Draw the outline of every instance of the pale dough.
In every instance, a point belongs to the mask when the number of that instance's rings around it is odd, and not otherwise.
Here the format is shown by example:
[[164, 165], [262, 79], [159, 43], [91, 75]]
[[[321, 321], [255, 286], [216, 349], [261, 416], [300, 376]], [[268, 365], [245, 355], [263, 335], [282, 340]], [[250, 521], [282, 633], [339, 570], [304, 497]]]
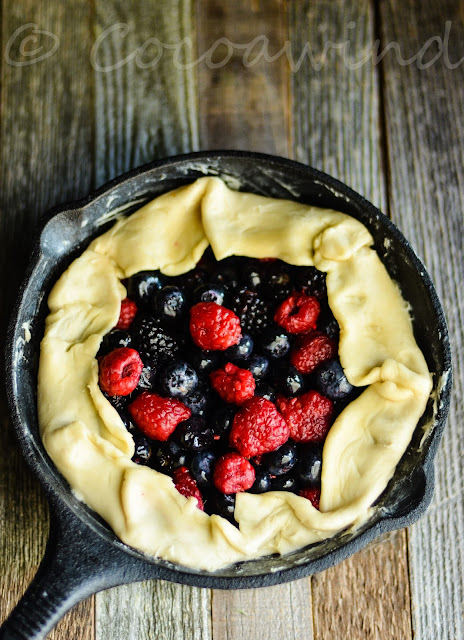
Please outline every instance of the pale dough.
[[[331, 536], [345, 528], [366, 519], [371, 505], [385, 488], [407, 446], [426, 405], [432, 385], [426, 362], [414, 339], [407, 305], [372, 247], [373, 239], [363, 224], [340, 212], [230, 190], [219, 178], [205, 177], [187, 186], [162, 195], [97, 238], [58, 280], [49, 297], [50, 313], [41, 347], [38, 388], [38, 406], [41, 435], [47, 451], [76, 494], [108, 522], [122, 541], [145, 552], [179, 564], [212, 571], [233, 563], [277, 552], [286, 553]], [[321, 510], [316, 510], [307, 499], [285, 492], [237, 495], [235, 514], [240, 530], [219, 516], [209, 516], [197, 509], [193, 498], [187, 499], [178, 493], [169, 477], [130, 461], [135, 447], [118, 414], [100, 392], [96, 356], [102, 337], [117, 323], [121, 300], [127, 295], [120, 280], [143, 270], [159, 269], [169, 276], [192, 270], [210, 243], [217, 260], [233, 255], [262, 258], [275, 257], [295, 265], [313, 265], [326, 272], [329, 303], [340, 326], [340, 358], [350, 383], [368, 388], [340, 414], [330, 431], [323, 450]]]

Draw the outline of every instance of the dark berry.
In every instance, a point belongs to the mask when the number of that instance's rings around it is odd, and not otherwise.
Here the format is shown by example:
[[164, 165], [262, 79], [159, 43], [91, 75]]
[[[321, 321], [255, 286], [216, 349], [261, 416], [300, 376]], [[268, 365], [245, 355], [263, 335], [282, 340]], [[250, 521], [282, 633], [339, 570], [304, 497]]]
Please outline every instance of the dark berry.
[[263, 456], [262, 461], [263, 468], [267, 469], [271, 476], [277, 476], [286, 474], [294, 467], [297, 461], [297, 452], [296, 445], [292, 442], [289, 441], [285, 443], [275, 451], [269, 453]]
[[298, 488], [298, 483], [295, 477], [291, 475], [282, 475], [278, 476], [271, 480], [271, 491], [284, 491], [295, 492]]
[[320, 486], [322, 466], [322, 446], [311, 444], [304, 444], [299, 446], [299, 458], [296, 467], [296, 475], [302, 488]]
[[240, 319], [240, 323], [243, 331], [250, 333], [254, 336], [259, 335], [265, 328], [269, 326], [271, 320], [269, 306], [264, 300], [260, 298], [256, 291], [243, 288], [232, 296], [229, 303], [231, 307]]
[[203, 284], [196, 288], [194, 292], [193, 298], [195, 302], [213, 302], [219, 305], [223, 305], [225, 294], [225, 290], [223, 286], [219, 284], [213, 283], [206, 283], [208, 284]]
[[253, 397], [242, 406], [235, 415], [229, 438], [230, 446], [236, 448], [242, 456], [250, 457], [273, 451], [287, 441], [289, 436], [289, 428], [282, 416], [277, 410], [273, 403], [261, 397]]
[[147, 464], [149, 461], [152, 454], [152, 450], [149, 441], [146, 437], [141, 434], [136, 434], [138, 435], [134, 435], [134, 439], [135, 451], [132, 460], [138, 464]]
[[228, 494], [233, 494], [247, 490], [252, 486], [255, 480], [255, 469], [245, 457], [234, 452], [229, 452], [218, 459], [215, 465], [213, 475], [213, 482], [216, 488], [223, 493]]
[[157, 271], [146, 271], [144, 272], [140, 272], [129, 278], [127, 284], [127, 291], [128, 297], [134, 300], [137, 304], [146, 305], [150, 304], [156, 292], [162, 288], [163, 284], [163, 276]]
[[188, 295], [189, 292], [193, 292], [196, 288], [205, 282], [208, 277], [208, 275], [206, 271], [200, 267], [197, 266], [196, 268], [184, 274], [174, 277], [170, 282], [178, 287], [184, 291]]
[[314, 267], [294, 267], [293, 271], [295, 279], [295, 284], [297, 288], [301, 289], [306, 293], [315, 297], [321, 300], [326, 296], [326, 274], [318, 270]]
[[290, 349], [290, 342], [288, 334], [282, 329], [278, 327], [272, 327], [264, 332], [261, 339], [261, 346], [265, 356], [272, 358], [280, 358], [286, 355]]
[[317, 389], [324, 395], [332, 400], [341, 400], [347, 397], [354, 389], [345, 376], [342, 366], [338, 360], [328, 360], [319, 365], [315, 373]]
[[271, 487], [271, 478], [270, 474], [267, 470], [260, 467], [255, 467], [255, 481], [251, 488], [247, 491], [257, 494], [262, 493], [269, 491]]
[[256, 385], [253, 376], [249, 370], [240, 368], [233, 363], [227, 362], [224, 367], [210, 373], [211, 386], [220, 396], [225, 402], [241, 405], [247, 400], [253, 397]]
[[98, 355], [105, 355], [117, 348], [130, 347], [132, 346], [132, 339], [130, 334], [125, 331], [117, 329], [115, 329], [106, 334], [103, 338]]
[[188, 456], [187, 452], [176, 442], [171, 439], [159, 445], [154, 451], [150, 461], [150, 465], [157, 470], [170, 476], [175, 469], [187, 464]]
[[291, 365], [286, 361], [278, 360], [273, 366], [271, 374], [271, 380], [277, 391], [287, 396], [293, 396], [301, 393], [304, 389], [304, 380], [302, 375]]
[[244, 366], [250, 371], [255, 379], [260, 379], [265, 377], [269, 369], [269, 360], [262, 356], [257, 355], [253, 355], [246, 363]]
[[213, 430], [207, 424], [204, 419], [198, 416], [192, 416], [191, 418], [179, 424], [175, 432], [174, 437], [175, 439], [181, 446], [189, 451], [198, 451], [210, 447], [214, 442], [214, 437]]
[[207, 373], [219, 367], [221, 363], [221, 354], [217, 351], [211, 351], [203, 350], [199, 348], [193, 347], [189, 353], [188, 358], [189, 361], [198, 373]]
[[190, 331], [192, 339], [196, 346], [206, 350], [218, 350], [223, 351], [233, 345], [238, 344], [241, 338], [241, 329], [239, 319], [234, 312], [227, 308], [212, 302], [202, 302], [193, 306], [190, 311]]
[[240, 361], [248, 359], [252, 353], [254, 344], [252, 338], [247, 334], [243, 334], [238, 344], [230, 347], [226, 350], [224, 354], [227, 360], [233, 361]]
[[232, 426], [233, 420], [236, 413], [236, 407], [229, 405], [221, 405], [216, 411], [213, 420], [213, 427], [212, 425], [215, 440], [223, 439], [227, 438]]
[[126, 419], [129, 420], [127, 417], [127, 407], [130, 400], [130, 396], [123, 396], [117, 395], [111, 396], [102, 389], [103, 394], [110, 403], [118, 412], [121, 418], [126, 426]]
[[199, 384], [189, 395], [183, 398], [184, 404], [191, 409], [192, 415], [205, 416], [211, 404], [211, 392], [209, 387], [204, 384]]
[[338, 323], [328, 305], [329, 304], [325, 304], [321, 306], [321, 312], [318, 319], [317, 324], [318, 330], [324, 333], [334, 340], [338, 342], [339, 338], [340, 329]]
[[234, 515], [235, 505], [235, 494], [225, 494], [217, 491], [213, 498], [213, 512], [223, 517], [233, 523], [235, 523]]
[[136, 350], [126, 347], [116, 349], [103, 357], [99, 364], [99, 382], [101, 389], [111, 396], [126, 396], [136, 389], [143, 367], [143, 364], [139, 354]]
[[166, 365], [160, 374], [160, 386], [163, 392], [167, 395], [178, 398], [183, 399], [197, 387], [198, 381], [198, 377], [194, 369], [188, 363], [180, 361], [175, 361], [170, 364]]
[[138, 383], [137, 388], [143, 390], [149, 390], [153, 389], [156, 383], [156, 378], [157, 368], [155, 362], [153, 358], [146, 358], [143, 364], [143, 368]]
[[241, 281], [247, 288], [255, 291], [260, 289], [260, 288], [265, 282], [265, 270], [262, 265], [258, 262], [254, 264], [252, 263], [246, 262], [243, 267], [241, 273]]
[[207, 488], [211, 486], [214, 467], [217, 457], [215, 454], [210, 451], [203, 450], [195, 454], [192, 458], [190, 465], [190, 472], [200, 488]]
[[142, 356], [142, 360], [147, 356], [155, 361], [155, 363], [160, 363], [172, 360], [178, 354], [179, 348], [178, 343], [168, 330], [162, 327], [159, 320], [149, 316], [145, 316], [135, 320], [131, 328], [134, 339]]
[[278, 303], [284, 300], [291, 293], [291, 278], [288, 265], [285, 264], [280, 261], [275, 262], [270, 264], [269, 269], [267, 283], [267, 294], [269, 298]]
[[276, 393], [273, 387], [268, 384], [269, 383], [263, 382], [257, 382], [255, 389], [255, 395], [266, 399], [274, 403], [276, 399]]
[[237, 270], [233, 265], [227, 266], [224, 265], [224, 261], [220, 261], [217, 266], [218, 270], [212, 274], [212, 280], [216, 283], [218, 283], [224, 286], [226, 290], [231, 291], [235, 289], [238, 285], [239, 280]]
[[154, 299], [153, 308], [156, 315], [164, 322], [171, 322], [180, 320], [186, 314], [186, 301], [183, 292], [177, 287], [170, 285], [164, 287], [159, 291]]

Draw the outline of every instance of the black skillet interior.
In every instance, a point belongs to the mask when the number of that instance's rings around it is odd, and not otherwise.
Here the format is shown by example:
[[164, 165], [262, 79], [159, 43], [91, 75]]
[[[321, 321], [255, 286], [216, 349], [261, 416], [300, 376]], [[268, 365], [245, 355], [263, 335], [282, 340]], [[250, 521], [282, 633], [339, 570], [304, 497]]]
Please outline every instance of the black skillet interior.
[[[420, 516], [430, 501], [433, 489], [433, 459], [448, 410], [451, 381], [450, 351], [445, 318], [429, 276], [409, 245], [397, 228], [376, 208], [343, 184], [320, 172], [295, 162], [267, 155], [227, 151], [184, 155], [147, 165], [115, 180], [87, 199], [51, 212], [44, 221], [10, 329], [7, 372], [12, 415], [23, 452], [44, 486], [52, 505], [53, 525], [58, 532], [73, 528], [85, 542], [82, 552], [94, 548], [94, 572], [99, 571], [99, 580], [93, 581], [84, 594], [127, 581], [150, 578], [161, 578], [198, 586], [221, 588], [244, 588], [269, 585], [301, 577], [325, 569], [358, 550], [383, 531], [408, 525]], [[44, 451], [38, 433], [36, 405], [36, 382], [39, 346], [47, 313], [47, 296], [58, 276], [92, 239], [107, 229], [118, 213], [129, 213], [157, 195], [193, 181], [203, 175], [219, 175], [230, 187], [274, 197], [290, 199], [343, 211], [363, 222], [373, 235], [376, 248], [392, 277], [400, 283], [403, 295], [412, 307], [415, 334], [434, 378], [434, 395], [391, 482], [378, 501], [370, 519], [358, 530], [346, 533], [282, 557], [274, 556], [239, 564], [211, 573], [178, 566], [162, 560], [150, 558], [123, 545], [101, 519], [77, 500]], [[83, 579], [77, 566], [73, 574], [75, 583], [62, 586], [73, 591]], [[45, 563], [53, 563], [53, 549], [48, 553]], [[30, 341], [25, 338], [28, 329], [31, 336]]]

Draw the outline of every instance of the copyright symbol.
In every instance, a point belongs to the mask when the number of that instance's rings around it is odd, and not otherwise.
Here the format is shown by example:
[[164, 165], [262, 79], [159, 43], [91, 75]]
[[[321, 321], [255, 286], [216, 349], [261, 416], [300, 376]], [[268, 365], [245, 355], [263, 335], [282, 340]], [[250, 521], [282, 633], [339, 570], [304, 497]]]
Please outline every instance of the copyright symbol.
[[[48, 31], [39, 29], [37, 24], [33, 23], [27, 23], [15, 30], [7, 42], [4, 56], [8, 64], [18, 67], [26, 66], [34, 64], [46, 59], [55, 53], [60, 45], [60, 40], [56, 35]], [[44, 44], [40, 43], [41, 39]]]

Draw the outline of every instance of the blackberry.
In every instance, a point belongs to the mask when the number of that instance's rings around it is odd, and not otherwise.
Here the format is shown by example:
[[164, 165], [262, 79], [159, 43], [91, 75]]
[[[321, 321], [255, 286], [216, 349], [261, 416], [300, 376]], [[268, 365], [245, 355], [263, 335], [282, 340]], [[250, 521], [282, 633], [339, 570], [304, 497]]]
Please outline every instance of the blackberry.
[[257, 293], [246, 288], [242, 288], [232, 296], [229, 305], [239, 318], [242, 329], [244, 333], [258, 334], [269, 326], [272, 320], [270, 307]]
[[114, 329], [107, 334], [103, 337], [99, 351], [97, 356], [102, 356], [106, 355], [115, 349], [119, 348], [128, 347], [132, 347], [132, 340], [131, 336], [127, 331], [116, 329]]
[[171, 360], [177, 356], [179, 349], [179, 344], [167, 329], [163, 328], [160, 321], [150, 316], [146, 316], [135, 320], [131, 328], [131, 332], [136, 343], [142, 359], [142, 361], [153, 359], [154, 363], [158, 364], [166, 361]]
[[325, 298], [327, 294], [326, 283], [326, 274], [318, 270], [314, 267], [293, 267], [293, 273], [295, 280], [295, 284], [297, 288], [303, 290], [304, 293], [314, 296], [319, 300], [321, 300]]

